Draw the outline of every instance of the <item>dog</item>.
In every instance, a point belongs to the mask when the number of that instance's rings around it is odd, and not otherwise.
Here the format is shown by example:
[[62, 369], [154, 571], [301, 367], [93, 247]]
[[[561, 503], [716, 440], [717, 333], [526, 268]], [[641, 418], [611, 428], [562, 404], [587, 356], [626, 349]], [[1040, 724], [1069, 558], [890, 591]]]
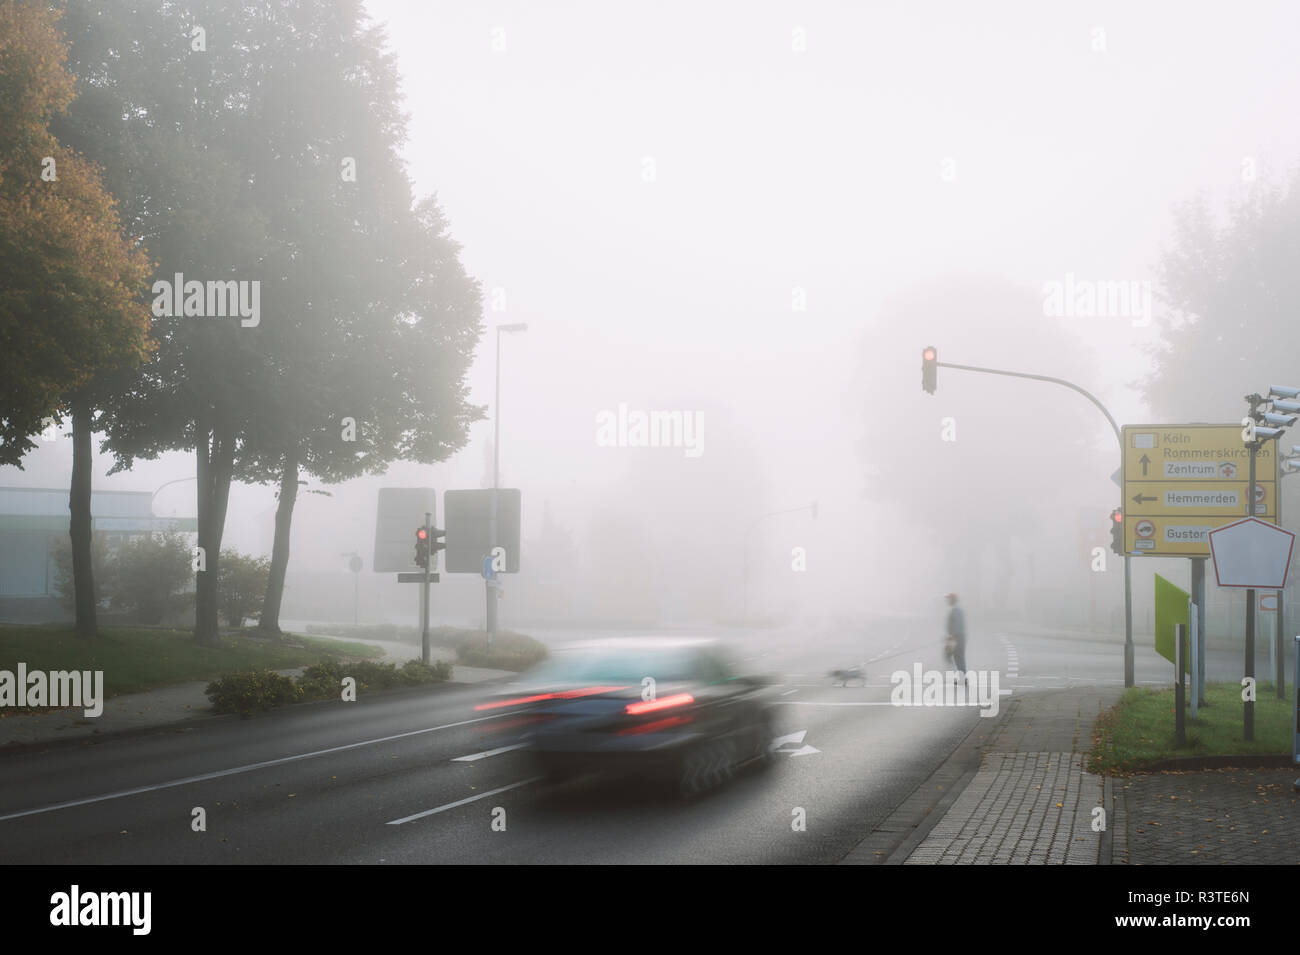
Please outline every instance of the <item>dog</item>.
[[860, 680], [863, 686], [865, 686], [866, 676], [865, 665], [860, 665], [846, 669], [837, 669], [830, 671], [830, 676], [836, 680], [840, 681], [838, 685], [845, 686], [852, 680]]

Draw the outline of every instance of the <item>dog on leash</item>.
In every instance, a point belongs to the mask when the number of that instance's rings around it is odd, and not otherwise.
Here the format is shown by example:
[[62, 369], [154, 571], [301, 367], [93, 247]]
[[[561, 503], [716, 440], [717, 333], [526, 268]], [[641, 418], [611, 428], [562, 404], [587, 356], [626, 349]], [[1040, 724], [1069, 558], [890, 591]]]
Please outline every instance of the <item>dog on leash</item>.
[[840, 682], [835, 685], [847, 686], [851, 680], [860, 680], [862, 685], [865, 686], [866, 676], [865, 665], [861, 665], [845, 669], [837, 669], [830, 671], [830, 676]]

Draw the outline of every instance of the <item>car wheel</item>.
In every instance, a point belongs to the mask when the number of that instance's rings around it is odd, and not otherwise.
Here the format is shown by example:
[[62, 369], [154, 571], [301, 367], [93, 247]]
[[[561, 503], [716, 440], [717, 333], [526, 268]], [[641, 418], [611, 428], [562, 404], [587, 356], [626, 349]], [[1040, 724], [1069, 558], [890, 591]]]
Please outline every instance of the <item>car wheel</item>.
[[709, 754], [705, 745], [697, 744], [688, 748], [682, 755], [678, 764], [675, 785], [676, 794], [682, 798], [690, 799], [707, 789], [707, 777], [709, 766]]

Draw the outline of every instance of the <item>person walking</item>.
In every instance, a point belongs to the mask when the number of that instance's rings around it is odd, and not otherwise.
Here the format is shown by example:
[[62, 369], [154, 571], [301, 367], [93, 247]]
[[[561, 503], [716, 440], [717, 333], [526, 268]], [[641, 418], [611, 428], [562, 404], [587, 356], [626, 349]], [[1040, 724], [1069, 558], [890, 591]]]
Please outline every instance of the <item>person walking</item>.
[[945, 645], [946, 656], [954, 667], [959, 679], [963, 679], [966, 667], [965, 652], [967, 634], [963, 610], [958, 603], [958, 596], [954, 593], [950, 593], [945, 596], [950, 607], [947, 621], [947, 637]]

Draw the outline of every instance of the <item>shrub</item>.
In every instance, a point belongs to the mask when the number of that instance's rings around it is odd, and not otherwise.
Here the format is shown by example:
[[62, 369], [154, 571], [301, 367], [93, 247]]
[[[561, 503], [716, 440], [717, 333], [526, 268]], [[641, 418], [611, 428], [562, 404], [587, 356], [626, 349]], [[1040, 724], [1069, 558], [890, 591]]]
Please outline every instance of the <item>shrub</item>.
[[244, 719], [255, 713], [298, 701], [302, 694], [291, 678], [270, 670], [253, 670], [229, 674], [209, 684], [205, 691], [217, 713], [237, 713]]
[[[55, 544], [51, 552], [56, 569], [53, 592], [62, 607], [69, 612], [75, 610], [75, 585], [72, 563], [71, 543], [67, 534], [57, 535]], [[111, 597], [108, 567], [112, 564], [108, 551], [106, 533], [97, 533], [92, 536], [92, 571], [98, 605]]]
[[480, 633], [456, 648], [458, 660], [465, 665], [519, 671], [525, 670], [544, 660], [549, 655], [545, 645], [530, 637], [509, 631], [501, 631], [496, 634], [491, 650], [487, 647], [486, 634]]
[[184, 610], [193, 596], [185, 590], [193, 581], [191, 550], [186, 538], [180, 532], [168, 532], [125, 539], [115, 557], [105, 568], [105, 589], [112, 594], [112, 608], [131, 612], [142, 624], [156, 625], [166, 617]]
[[299, 679], [297, 684], [304, 699], [334, 699], [339, 697], [344, 677], [356, 679], [358, 692], [399, 687], [421, 685], [450, 679], [452, 666], [443, 660], [428, 666], [417, 660], [411, 660], [399, 668], [395, 664], [366, 661], [351, 663], [328, 662], [308, 667]]
[[218, 564], [218, 586], [221, 611], [229, 626], [235, 628], [242, 627], [245, 619], [259, 617], [269, 579], [270, 561], [266, 558], [255, 558], [229, 549], [221, 552]]

